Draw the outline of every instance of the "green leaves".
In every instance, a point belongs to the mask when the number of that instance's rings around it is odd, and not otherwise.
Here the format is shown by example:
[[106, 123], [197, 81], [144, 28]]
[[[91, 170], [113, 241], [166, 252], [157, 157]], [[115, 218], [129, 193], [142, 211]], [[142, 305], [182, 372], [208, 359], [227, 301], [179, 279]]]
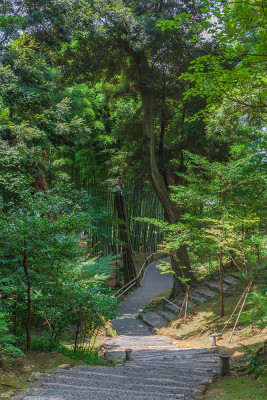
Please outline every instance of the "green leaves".
[[199, 22], [194, 22], [188, 26], [190, 16], [185, 13], [175, 16], [175, 20], [160, 21], [158, 25], [163, 29], [184, 28], [195, 35], [191, 42], [207, 41], [214, 44], [213, 55], [198, 57], [189, 68], [191, 72], [183, 73], [179, 78], [193, 84], [189, 86], [184, 96], [185, 100], [191, 97], [207, 97], [207, 106], [206, 115], [211, 117], [214, 112], [214, 106], [218, 107], [224, 99], [235, 108], [236, 113], [247, 113], [251, 115], [261, 115], [266, 112], [266, 106], [264, 98], [266, 98], [266, 78], [265, 35], [264, 20], [266, 19], [264, 7], [260, 2], [250, 0], [229, 2], [213, 1], [208, 0], [200, 2], [206, 4], [201, 9], [204, 18]]
[[8, 323], [7, 322], [9, 318], [9, 316], [6, 312], [2, 312], [1, 305], [1, 297], [0, 300], [0, 361], [9, 361], [13, 358], [17, 356], [21, 356], [24, 355], [22, 351], [16, 346], [16, 342], [17, 340], [15, 336], [9, 333]]

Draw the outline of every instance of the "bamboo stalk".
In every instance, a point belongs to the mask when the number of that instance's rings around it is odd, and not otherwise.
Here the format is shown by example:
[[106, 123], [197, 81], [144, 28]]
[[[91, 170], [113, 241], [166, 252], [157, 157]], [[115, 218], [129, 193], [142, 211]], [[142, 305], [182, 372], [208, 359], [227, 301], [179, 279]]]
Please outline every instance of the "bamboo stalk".
[[239, 320], [240, 316], [246, 301], [248, 293], [249, 293], [252, 283], [253, 282], [250, 282], [249, 287], [247, 291], [243, 302], [241, 307], [237, 318], [232, 332], [230, 337], [229, 342], [230, 343], [234, 332], [237, 324]]
[[240, 304], [247, 291], [250, 284], [251, 283], [249, 283], [246, 288], [237, 304], [235, 308], [230, 317], [226, 323], [221, 333], [223, 334], [223, 333], [230, 322], [232, 318]]
[[187, 298], [190, 286], [190, 284], [187, 288], [186, 294], [181, 308], [180, 311], [180, 312], [178, 316], [179, 319], [180, 316], [185, 303], [186, 299]]

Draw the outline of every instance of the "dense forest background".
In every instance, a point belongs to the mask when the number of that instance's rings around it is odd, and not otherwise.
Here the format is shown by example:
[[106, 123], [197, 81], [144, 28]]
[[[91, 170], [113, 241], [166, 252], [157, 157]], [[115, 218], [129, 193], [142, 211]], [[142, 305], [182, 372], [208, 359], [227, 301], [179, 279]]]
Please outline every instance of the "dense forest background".
[[[0, 359], [4, 360], [21, 353], [21, 348], [38, 348], [39, 332], [47, 332], [43, 342], [52, 350], [68, 331], [74, 336], [74, 351], [115, 316], [116, 303], [111, 286], [124, 284], [136, 277], [135, 254], [163, 250], [169, 252], [174, 275], [173, 298], [184, 291], [188, 282], [217, 271], [220, 255], [225, 265], [233, 264], [246, 275], [263, 258], [266, 241], [266, 6], [257, 0], [205, 1], [73, 0], [62, 1], [6, 0], [0, 6], [0, 330]], [[263, 302], [267, 294], [260, 293]]]

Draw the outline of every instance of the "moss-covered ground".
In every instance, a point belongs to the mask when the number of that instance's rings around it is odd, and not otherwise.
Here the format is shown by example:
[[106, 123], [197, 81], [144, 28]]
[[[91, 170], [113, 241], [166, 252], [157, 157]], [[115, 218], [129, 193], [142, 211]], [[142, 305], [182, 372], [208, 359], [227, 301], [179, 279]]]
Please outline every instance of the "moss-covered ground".
[[74, 360], [59, 353], [55, 351], [49, 353], [45, 353], [34, 351], [29, 353], [27, 352], [25, 353], [25, 357], [20, 357], [16, 358], [13, 362], [8, 365], [8, 370], [2, 370], [0, 373], [0, 399], [6, 399], [13, 395], [16, 390], [21, 390], [27, 388], [27, 381], [32, 373], [33, 372], [44, 372], [49, 371], [54, 369], [60, 365], [64, 364], [79, 365], [84, 364], [82, 361]]
[[204, 394], [197, 399], [200, 400], [246, 400], [244, 399], [253, 400], [266, 400], [267, 396], [267, 392], [266, 388], [267, 382], [267, 374], [265, 373], [260, 376], [261, 377], [256, 377], [255, 374], [239, 376], [240, 377], [229, 377], [221, 379], [215, 378], [214, 382], [208, 386]]
[[[53, 370], [59, 366], [64, 364], [73, 365], [88, 365], [89, 362], [91, 366], [98, 365], [111, 365], [110, 363], [105, 361], [102, 357], [99, 358], [84, 356], [85, 361], [73, 358], [56, 351], [54, 351], [47, 353], [39, 351], [33, 351], [29, 352], [25, 352], [23, 357], [18, 357], [8, 364], [2, 370], [0, 366], [0, 399], [9, 399], [16, 391], [26, 389], [28, 387], [27, 383], [32, 373], [35, 372], [46, 373]], [[93, 351], [99, 351], [104, 341], [103, 334], [97, 340]], [[68, 346], [66, 346], [66, 350], [68, 350]]]

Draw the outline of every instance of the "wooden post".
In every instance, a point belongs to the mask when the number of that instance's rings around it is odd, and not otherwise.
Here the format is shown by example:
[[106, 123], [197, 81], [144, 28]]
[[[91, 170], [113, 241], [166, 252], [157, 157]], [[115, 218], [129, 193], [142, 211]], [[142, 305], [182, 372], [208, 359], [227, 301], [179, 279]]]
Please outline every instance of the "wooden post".
[[221, 354], [219, 355], [220, 359], [220, 374], [223, 375], [230, 375], [230, 355], [225, 353], [226, 354]]
[[224, 301], [223, 284], [223, 276], [222, 269], [223, 271], [222, 258], [222, 247], [220, 247], [220, 291], [221, 307], [221, 317], [225, 316], [224, 315]]
[[132, 355], [132, 349], [126, 349], [125, 351], [126, 357], [126, 361], [132, 361], [133, 360]]
[[216, 337], [214, 335], [210, 335], [211, 346], [216, 346]]
[[105, 327], [105, 337], [109, 337], [110, 335], [109, 331], [110, 327], [111, 326], [107, 325]]

